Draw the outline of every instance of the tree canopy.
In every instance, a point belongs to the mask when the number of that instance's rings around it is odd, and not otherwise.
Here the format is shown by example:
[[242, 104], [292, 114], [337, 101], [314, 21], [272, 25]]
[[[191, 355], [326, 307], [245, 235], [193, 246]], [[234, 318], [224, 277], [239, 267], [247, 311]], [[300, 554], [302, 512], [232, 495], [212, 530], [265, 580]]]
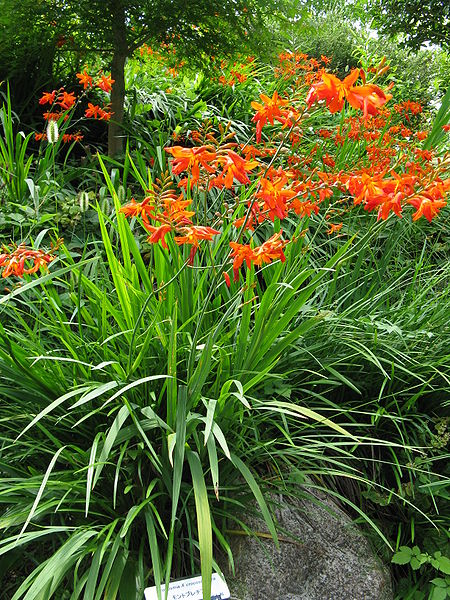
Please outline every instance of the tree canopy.
[[286, 13], [284, 0], [225, 0], [219, 3], [209, 0], [195, 0], [188, 3], [183, 0], [111, 0], [107, 2], [103, 0], [24, 0], [18, 4], [15, 0], [0, 0], [0, 53], [3, 58], [3, 77], [8, 76], [8, 62], [20, 67], [21, 57], [15, 55], [11, 48], [11, 41], [16, 53], [23, 55], [35, 43], [40, 51], [47, 49], [52, 64], [59, 52], [73, 51], [82, 55], [92, 51], [104, 54], [111, 67], [111, 75], [115, 82], [112, 90], [111, 101], [114, 116], [109, 125], [108, 145], [110, 154], [119, 153], [123, 146], [120, 128], [123, 118], [125, 89], [124, 76], [124, 67], [127, 57], [143, 43], [171, 43], [177, 50], [177, 56], [200, 60], [205, 56], [220, 56], [248, 50], [259, 51], [273, 43], [267, 25], [276, 13], [282, 19]]
[[446, 0], [375, 0], [371, 5], [376, 24], [383, 33], [394, 34], [402, 33], [406, 46], [416, 49], [427, 42], [437, 44], [450, 49], [450, 2]]

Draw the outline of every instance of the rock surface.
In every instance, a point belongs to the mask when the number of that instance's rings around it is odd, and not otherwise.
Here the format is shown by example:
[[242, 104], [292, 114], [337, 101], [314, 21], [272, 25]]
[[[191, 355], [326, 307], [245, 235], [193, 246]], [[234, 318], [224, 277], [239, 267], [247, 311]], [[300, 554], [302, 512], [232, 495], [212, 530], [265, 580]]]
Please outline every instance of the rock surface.
[[[263, 537], [233, 536], [231, 542], [236, 572], [235, 578], [226, 567], [224, 573], [231, 592], [231, 600], [393, 600], [393, 595], [389, 573], [374, 554], [369, 543], [352, 523], [350, 518], [327, 497], [313, 492], [322, 506], [311, 500], [297, 501], [294, 506], [281, 498], [276, 504], [275, 513], [279, 526], [285, 533], [281, 533], [280, 550], [277, 550], [272, 540]], [[265, 524], [256, 518], [246, 516], [246, 523], [253, 531], [267, 532]], [[289, 541], [291, 535], [299, 541]]]

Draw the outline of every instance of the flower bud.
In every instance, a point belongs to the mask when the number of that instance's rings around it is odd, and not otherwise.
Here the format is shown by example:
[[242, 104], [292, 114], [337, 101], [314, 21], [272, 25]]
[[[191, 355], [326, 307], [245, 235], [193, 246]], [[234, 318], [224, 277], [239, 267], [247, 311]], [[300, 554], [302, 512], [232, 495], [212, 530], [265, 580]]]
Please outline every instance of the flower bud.
[[125, 189], [123, 185], [119, 185], [117, 191], [117, 195], [120, 202], [122, 203], [124, 202], [126, 198], [126, 194]]
[[105, 196], [101, 201], [100, 204], [100, 208], [102, 212], [102, 213], [107, 215], [110, 214], [111, 210], [110, 198], [109, 200], [109, 198]]
[[387, 65], [378, 71], [378, 76], [382, 76], [383, 75], [390, 69], [390, 65]]
[[85, 191], [80, 191], [78, 195], [79, 206], [82, 212], [84, 212], [88, 210], [89, 204], [89, 197], [87, 192]]
[[52, 144], [56, 143], [59, 137], [58, 125], [56, 121], [52, 119], [48, 122], [47, 131], [47, 137], [48, 143]]

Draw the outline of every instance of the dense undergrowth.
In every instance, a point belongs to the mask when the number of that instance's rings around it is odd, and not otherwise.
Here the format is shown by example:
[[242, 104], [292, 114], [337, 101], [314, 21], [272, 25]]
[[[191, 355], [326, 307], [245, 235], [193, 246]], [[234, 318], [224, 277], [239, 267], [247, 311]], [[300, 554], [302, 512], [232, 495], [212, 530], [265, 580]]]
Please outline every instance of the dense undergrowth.
[[205, 597], [218, 551], [231, 557], [227, 531], [243, 528], [242, 511], [255, 500], [275, 541], [278, 533], [267, 501], [270, 490], [294, 496], [312, 486], [328, 489], [364, 527], [387, 564], [392, 561], [397, 598], [445, 598], [449, 587], [448, 493], [450, 263], [448, 259], [448, 128], [450, 95], [445, 96], [437, 116], [414, 99], [397, 101], [385, 60], [349, 72], [343, 82], [327, 72], [328, 57], [316, 59], [297, 52], [284, 52], [272, 67], [250, 58], [220, 65], [214, 78], [192, 74], [169, 55], [144, 47], [128, 67], [127, 153], [115, 160], [96, 153], [89, 129], [108, 119], [108, 77], [78, 78], [86, 88], [41, 96], [54, 116], [32, 155], [35, 134], [21, 135], [6, 97], [3, 110], [1, 235], [5, 243], [0, 259], [0, 423], [0, 573], [8, 598], [141, 598], [145, 586], [202, 571]]

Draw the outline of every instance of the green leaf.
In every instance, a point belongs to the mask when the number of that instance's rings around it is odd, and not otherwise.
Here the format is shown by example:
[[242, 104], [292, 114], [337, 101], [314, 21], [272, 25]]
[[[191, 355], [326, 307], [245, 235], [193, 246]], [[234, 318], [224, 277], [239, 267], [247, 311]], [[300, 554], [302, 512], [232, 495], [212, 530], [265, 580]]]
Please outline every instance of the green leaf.
[[47, 406], [35, 417], [32, 420], [21, 432], [17, 437], [16, 441], [21, 437], [40, 420], [49, 413], [53, 411], [53, 409], [64, 403], [68, 399], [85, 391], [90, 389], [90, 386], [84, 386], [71, 391], [58, 398], [51, 403]]
[[399, 551], [395, 553], [391, 560], [392, 563], [402, 565], [408, 564], [411, 560], [412, 554], [411, 549], [407, 547], [401, 547], [405, 549]]
[[31, 509], [18, 537], [24, 532], [32, 518], [35, 512], [41, 498], [44, 492], [45, 488], [54, 466], [59, 456], [66, 446], [62, 446], [64, 447], [59, 448], [53, 457], [48, 466]]
[[450, 575], [450, 559], [446, 556], [441, 556], [437, 559], [438, 565], [438, 569], [442, 572], [447, 575]]
[[147, 509], [145, 513], [145, 517], [147, 532], [147, 536], [149, 544], [152, 563], [154, 580], [156, 588], [158, 600], [161, 600], [161, 583], [162, 579], [161, 572], [161, 566], [159, 550], [156, 534], [156, 531], [153, 518], [153, 513], [151, 510]]
[[122, 406], [114, 420], [109, 430], [99, 457], [98, 462], [92, 482], [92, 490], [96, 485], [104, 466], [108, 460], [109, 454], [118, 435], [124, 423], [129, 416], [129, 412], [127, 406]]
[[277, 547], [279, 547], [278, 537], [274, 523], [261, 491], [254, 477], [247, 466], [243, 462], [240, 458], [233, 454], [231, 454], [231, 460], [234, 465], [240, 472], [246, 481], [250, 488], [261, 510], [262, 515], [270, 533]]
[[290, 403], [279, 401], [272, 401], [270, 402], [260, 404], [257, 408], [260, 410], [273, 410], [292, 415], [309, 418], [327, 426], [345, 436], [351, 438], [357, 442], [360, 440], [339, 425], [309, 408]]
[[204, 433], [204, 444], [206, 445], [210, 435], [213, 423], [214, 415], [217, 403], [217, 399], [211, 399], [207, 404], [207, 411], [205, 428]]
[[179, 386], [178, 395], [177, 411], [175, 452], [173, 473], [172, 490], [172, 506], [171, 521], [173, 529], [176, 518], [182, 478], [185, 453], [186, 429], [186, 416], [187, 390], [186, 386]]
[[217, 450], [214, 437], [210, 436], [207, 441], [207, 447], [210, 466], [212, 483], [217, 500], [219, 500], [219, 472], [218, 463]]
[[209, 504], [207, 492], [201, 463], [197, 453], [188, 450], [186, 453], [191, 472], [194, 494], [196, 510], [200, 554], [203, 598], [209, 600], [211, 596], [212, 558], [212, 531]]
[[133, 522], [143, 508], [144, 509], [149, 503], [151, 499], [146, 499], [138, 505], [131, 507], [125, 519], [125, 521], [120, 531], [119, 536], [122, 538], [124, 538], [128, 532], [129, 529]]
[[431, 599], [432, 600], [445, 600], [447, 597], [447, 589], [442, 588], [438, 587], [435, 587], [432, 592]]
[[447, 586], [447, 584], [445, 580], [441, 578], [436, 578], [432, 580], [431, 579], [431, 583], [437, 587], [442, 588], [446, 588]]

